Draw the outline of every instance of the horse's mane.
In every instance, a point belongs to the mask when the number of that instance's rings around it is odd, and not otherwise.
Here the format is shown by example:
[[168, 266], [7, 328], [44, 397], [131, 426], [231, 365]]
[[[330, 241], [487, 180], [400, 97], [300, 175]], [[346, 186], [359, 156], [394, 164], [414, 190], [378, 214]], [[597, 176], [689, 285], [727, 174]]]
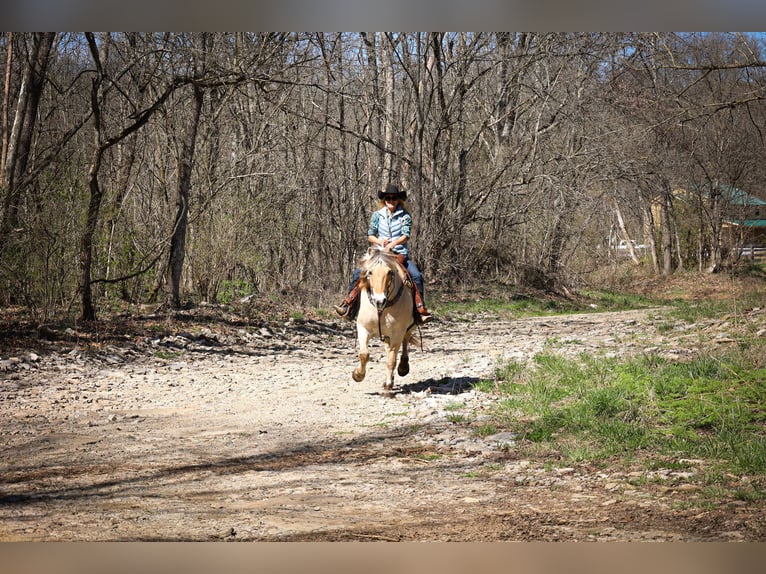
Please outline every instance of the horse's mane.
[[383, 263], [391, 268], [396, 266], [398, 259], [398, 255], [392, 252], [376, 247], [370, 247], [365, 255], [359, 260], [359, 265], [362, 270], [367, 270], [379, 263]]

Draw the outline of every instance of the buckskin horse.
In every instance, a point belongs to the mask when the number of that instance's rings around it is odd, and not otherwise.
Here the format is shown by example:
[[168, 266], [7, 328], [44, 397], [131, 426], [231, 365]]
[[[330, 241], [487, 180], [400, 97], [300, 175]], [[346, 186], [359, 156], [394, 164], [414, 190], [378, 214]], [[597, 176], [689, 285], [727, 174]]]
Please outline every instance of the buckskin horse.
[[403, 377], [409, 373], [409, 344], [418, 341], [413, 331], [416, 325], [413, 315], [413, 305], [412, 286], [408, 284], [406, 272], [399, 262], [396, 254], [372, 246], [360, 261], [360, 305], [356, 323], [359, 349], [359, 364], [352, 373], [354, 381], [361, 382], [365, 377], [369, 355], [368, 343], [371, 336], [378, 336], [383, 341], [386, 355], [387, 375], [383, 385], [385, 393], [390, 394], [393, 388], [394, 378], [394, 369], [397, 365], [397, 356], [401, 347], [401, 357], [398, 364], [397, 373]]

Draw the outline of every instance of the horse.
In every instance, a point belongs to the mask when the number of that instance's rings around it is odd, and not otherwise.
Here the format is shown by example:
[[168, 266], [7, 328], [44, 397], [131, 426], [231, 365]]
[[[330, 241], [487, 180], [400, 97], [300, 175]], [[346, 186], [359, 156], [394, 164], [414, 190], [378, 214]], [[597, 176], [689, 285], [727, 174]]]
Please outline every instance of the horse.
[[378, 336], [383, 341], [387, 360], [387, 376], [383, 385], [385, 393], [390, 394], [393, 388], [394, 378], [394, 369], [397, 365], [397, 355], [401, 346], [401, 357], [398, 364], [397, 373], [403, 377], [409, 373], [409, 344], [417, 342], [417, 338], [413, 332], [416, 326], [413, 314], [413, 306], [412, 285], [396, 254], [377, 247], [370, 247], [359, 263], [360, 271], [360, 305], [356, 322], [359, 351], [358, 355], [359, 363], [352, 373], [354, 381], [361, 382], [365, 377], [369, 354], [368, 343], [371, 336]]

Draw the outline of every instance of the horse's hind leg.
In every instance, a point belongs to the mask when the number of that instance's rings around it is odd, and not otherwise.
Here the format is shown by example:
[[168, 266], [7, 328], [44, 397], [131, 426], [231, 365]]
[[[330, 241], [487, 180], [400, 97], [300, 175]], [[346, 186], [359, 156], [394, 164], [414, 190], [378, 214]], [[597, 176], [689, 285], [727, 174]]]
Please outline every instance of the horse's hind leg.
[[369, 335], [365, 329], [358, 327], [359, 353], [358, 355], [359, 359], [359, 365], [353, 370], [352, 377], [356, 382], [360, 382], [365, 378], [366, 372], [366, 366], [369, 360], [369, 354], [368, 343]]
[[408, 343], [405, 338], [402, 345], [402, 351], [397, 370], [398, 375], [404, 377], [409, 373], [409, 366]]

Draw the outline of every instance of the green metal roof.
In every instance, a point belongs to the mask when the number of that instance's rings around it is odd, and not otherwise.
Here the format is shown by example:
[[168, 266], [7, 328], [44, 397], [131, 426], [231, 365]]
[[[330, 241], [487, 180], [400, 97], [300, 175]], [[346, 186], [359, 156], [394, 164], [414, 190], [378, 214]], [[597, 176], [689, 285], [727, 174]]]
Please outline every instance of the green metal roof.
[[766, 206], [766, 201], [762, 200], [759, 198], [748, 193], [741, 189], [731, 186], [721, 186], [730, 204], [740, 206]]
[[727, 224], [747, 227], [754, 228], [766, 228], [766, 219], [752, 219], [750, 220], [726, 220]]
[[[755, 206], [766, 206], [766, 202], [758, 197], [748, 193], [738, 187], [720, 184], [716, 188], [720, 190], [722, 196], [730, 205], [739, 206], [746, 206], [750, 207]], [[709, 190], [709, 186], [706, 185], [700, 188]], [[700, 189], [699, 187], [693, 186], [694, 188]], [[707, 191], [705, 193], [709, 194], [711, 192]]]

